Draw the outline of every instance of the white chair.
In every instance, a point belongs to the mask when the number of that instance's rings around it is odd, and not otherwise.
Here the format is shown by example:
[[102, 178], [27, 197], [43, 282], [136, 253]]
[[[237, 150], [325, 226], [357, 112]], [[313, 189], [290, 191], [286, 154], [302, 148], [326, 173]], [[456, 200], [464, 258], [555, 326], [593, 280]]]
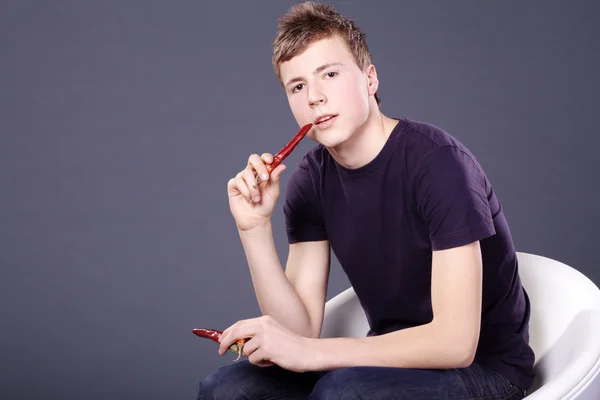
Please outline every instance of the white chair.
[[[528, 392], [527, 400], [551, 400], [557, 399], [600, 400], [600, 289], [584, 275], [566, 264], [541, 256], [519, 252], [518, 256], [520, 277], [530, 299], [532, 310], [530, 325], [530, 344], [536, 355], [535, 369], [536, 377], [532, 386]], [[325, 315], [321, 337], [364, 337], [369, 328], [364, 312], [355, 294], [353, 288], [349, 288], [328, 301], [325, 308]]]

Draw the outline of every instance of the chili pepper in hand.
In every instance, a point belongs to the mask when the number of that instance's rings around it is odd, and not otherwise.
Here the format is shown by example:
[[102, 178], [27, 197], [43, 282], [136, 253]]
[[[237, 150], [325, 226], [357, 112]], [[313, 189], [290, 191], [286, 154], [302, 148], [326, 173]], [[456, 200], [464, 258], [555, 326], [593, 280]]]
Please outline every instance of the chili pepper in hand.
[[[193, 329], [192, 332], [198, 336], [203, 338], [207, 338], [212, 340], [218, 343], [222, 335], [222, 331], [215, 330], [211, 329]], [[248, 339], [239, 339], [229, 347], [229, 350], [239, 355], [234, 361], [238, 361], [242, 354], [243, 346]]]
[[267, 164], [266, 167], [269, 173], [279, 165], [294, 149], [297, 145], [305, 136], [310, 130], [313, 124], [309, 123], [301, 128], [294, 138], [278, 153], [274, 157], [272, 164]]
[[[291, 141], [288, 143], [275, 155], [271, 164], [267, 164], [266, 167], [269, 174], [291, 153], [298, 144], [306, 135], [309, 132], [313, 125], [312, 122], [308, 124], [304, 125]], [[259, 177], [256, 175], [255, 182], [255, 187], [258, 183]]]

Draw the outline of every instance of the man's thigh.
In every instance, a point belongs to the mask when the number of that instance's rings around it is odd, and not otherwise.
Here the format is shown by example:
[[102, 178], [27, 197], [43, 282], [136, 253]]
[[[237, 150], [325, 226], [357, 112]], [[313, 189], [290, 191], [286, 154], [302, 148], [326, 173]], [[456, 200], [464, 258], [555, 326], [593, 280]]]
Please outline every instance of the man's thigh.
[[333, 399], [340, 400], [360, 400], [364, 399], [375, 400], [383, 399], [394, 400], [426, 400], [455, 399], [516, 400], [524, 398], [522, 391], [508, 382], [503, 376], [491, 370], [474, 363], [469, 368], [445, 370], [408, 369], [375, 367], [361, 367], [345, 368], [333, 371], [323, 376], [315, 386], [309, 398], [313, 400]]
[[275, 365], [267, 367], [258, 367], [244, 360], [220, 368], [206, 377], [199, 385], [197, 400], [205, 400], [272, 399], [288, 399], [292, 400], [307, 399], [315, 384], [323, 374], [316, 372], [296, 373], [283, 369]]

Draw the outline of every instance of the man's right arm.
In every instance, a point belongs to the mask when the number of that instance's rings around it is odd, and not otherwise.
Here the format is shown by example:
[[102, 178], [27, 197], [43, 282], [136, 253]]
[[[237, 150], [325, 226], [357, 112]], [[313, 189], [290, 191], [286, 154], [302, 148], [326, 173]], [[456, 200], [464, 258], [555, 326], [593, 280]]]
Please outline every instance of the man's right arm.
[[330, 255], [329, 244], [327, 240], [296, 243], [290, 245], [285, 272], [278, 257], [275, 245], [271, 222], [269, 221], [248, 231], [239, 231], [240, 236], [247, 259], [258, 303], [263, 315], [269, 315], [289, 329], [302, 336], [316, 338], [320, 335], [323, 319], [330, 264]]
[[[315, 338], [320, 335], [325, 303], [326, 290], [329, 273], [330, 257], [329, 244], [327, 240], [311, 241], [291, 244], [285, 272], [278, 256], [275, 246], [271, 222], [271, 217], [280, 192], [280, 177], [286, 165], [281, 164], [274, 169], [269, 176], [265, 163], [273, 163], [272, 154], [265, 153], [261, 156], [254, 154], [249, 157], [247, 166], [228, 182], [228, 194], [231, 212], [235, 220], [246, 256], [259, 306], [263, 315], [269, 315], [285, 327], [302, 336]], [[296, 178], [291, 177], [288, 186], [288, 204], [293, 203], [297, 214], [295, 219], [310, 223], [306, 215], [313, 207], [305, 203], [306, 189], [303, 197]], [[304, 185], [309, 184], [308, 175], [302, 173]], [[306, 171], [301, 162], [299, 171]], [[261, 183], [257, 184], [257, 176], [261, 176]], [[295, 188], [289, 193], [290, 186]]]

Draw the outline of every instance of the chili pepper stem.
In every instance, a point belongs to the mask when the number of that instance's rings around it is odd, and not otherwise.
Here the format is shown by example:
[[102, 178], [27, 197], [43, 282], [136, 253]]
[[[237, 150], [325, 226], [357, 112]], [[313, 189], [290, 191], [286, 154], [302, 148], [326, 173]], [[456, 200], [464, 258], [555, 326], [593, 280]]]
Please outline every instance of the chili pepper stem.
[[235, 343], [229, 347], [229, 350], [237, 354], [238, 356], [234, 361], [233, 359], [234, 362], [239, 360], [241, 358], [243, 349], [243, 343]]

